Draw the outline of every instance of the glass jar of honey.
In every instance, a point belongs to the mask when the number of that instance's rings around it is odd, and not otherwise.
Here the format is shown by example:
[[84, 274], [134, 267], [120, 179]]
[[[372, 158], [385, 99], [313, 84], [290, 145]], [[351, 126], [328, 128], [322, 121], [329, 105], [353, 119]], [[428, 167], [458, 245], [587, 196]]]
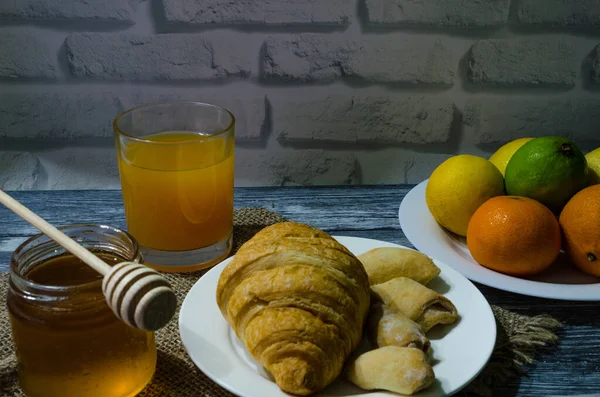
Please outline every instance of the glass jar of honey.
[[[7, 303], [18, 366], [19, 385], [25, 394], [32, 397], [77, 396], [127, 397], [136, 395], [145, 387], [152, 377], [156, 366], [156, 350], [154, 333], [130, 327], [116, 317], [107, 304], [101, 288], [102, 276], [44, 235], [36, 235], [26, 241], [15, 250], [11, 259], [10, 287], [7, 298]], [[98, 225], [73, 225], [59, 229], [111, 265], [126, 261], [140, 262], [142, 258], [136, 241], [128, 233], [113, 227]]]

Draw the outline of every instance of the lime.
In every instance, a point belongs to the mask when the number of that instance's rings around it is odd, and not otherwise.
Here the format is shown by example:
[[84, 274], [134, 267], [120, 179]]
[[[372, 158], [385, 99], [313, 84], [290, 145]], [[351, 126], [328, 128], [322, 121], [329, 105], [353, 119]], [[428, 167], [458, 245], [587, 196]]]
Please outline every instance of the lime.
[[542, 203], [555, 212], [560, 211], [571, 197], [580, 190], [587, 186], [587, 162], [581, 150], [571, 141], [563, 137], [553, 136], [548, 136], [534, 139], [526, 143], [516, 151], [507, 165], [505, 175], [505, 185], [507, 194], [529, 197]]
[[588, 164], [589, 176], [589, 185], [600, 184], [600, 147], [590, 152], [585, 155]]
[[447, 159], [434, 170], [429, 179], [426, 189], [426, 203], [434, 219], [445, 229], [462, 236], [466, 236], [467, 229], [470, 219], [479, 206], [490, 198], [504, 194], [504, 185], [502, 175], [498, 169], [489, 161], [482, 157], [466, 154], [462, 154]]
[[507, 143], [498, 149], [489, 159], [500, 171], [504, 177], [506, 167], [510, 159], [517, 150], [523, 145], [534, 138], [525, 137], [527, 138], [520, 138]]

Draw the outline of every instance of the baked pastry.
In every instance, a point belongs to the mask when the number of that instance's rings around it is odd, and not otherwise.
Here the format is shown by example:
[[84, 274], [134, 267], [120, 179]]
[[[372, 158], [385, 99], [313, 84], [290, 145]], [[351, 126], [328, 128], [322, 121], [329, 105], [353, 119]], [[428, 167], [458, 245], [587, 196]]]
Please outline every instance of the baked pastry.
[[440, 270], [427, 255], [417, 251], [398, 247], [384, 247], [372, 249], [358, 256], [365, 268], [369, 277], [369, 281], [371, 285], [383, 283], [398, 277], [406, 277], [414, 280], [424, 285], [440, 274]]
[[282, 391], [299, 395], [310, 395], [323, 389], [340, 374], [349, 355], [359, 345], [370, 302], [370, 293], [367, 275], [362, 264], [349, 250], [326, 233], [300, 223], [287, 222], [265, 227], [242, 246], [220, 276], [217, 287], [216, 298], [220, 311], [254, 359], [266, 368]]
[[371, 307], [367, 321], [367, 334], [370, 341], [378, 347], [390, 346], [407, 347], [413, 347], [427, 352], [430, 347], [430, 342], [419, 325], [401, 313], [382, 303], [374, 303]]
[[447, 298], [433, 290], [426, 287], [411, 279], [404, 277], [398, 277], [384, 283], [372, 286], [371, 288], [377, 300], [382, 302], [419, 324], [425, 333], [436, 324], [452, 324], [457, 320], [458, 314], [454, 304]]
[[360, 355], [355, 360], [350, 361], [345, 371], [345, 376], [353, 383], [364, 390], [373, 390], [382, 389], [406, 395], [411, 395], [430, 386], [435, 378], [434, 371], [429, 363], [426, 355], [422, 350], [408, 347], [387, 346], [369, 351]]

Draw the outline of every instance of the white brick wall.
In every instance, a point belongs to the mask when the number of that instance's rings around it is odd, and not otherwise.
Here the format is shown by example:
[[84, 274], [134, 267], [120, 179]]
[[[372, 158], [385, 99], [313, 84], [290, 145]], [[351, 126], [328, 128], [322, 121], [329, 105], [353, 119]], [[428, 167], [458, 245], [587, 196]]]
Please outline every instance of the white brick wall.
[[111, 122], [123, 110], [142, 103], [181, 99], [199, 100], [225, 106], [237, 116], [236, 185], [415, 183], [422, 181], [441, 161], [456, 153], [490, 154], [504, 142], [518, 137], [558, 134], [572, 138], [586, 150], [600, 146], [600, 0], [246, 0], [238, 3], [225, 0], [129, 0], [91, 1], [17, 0], [0, 2], [0, 40], [0, 187], [7, 189], [98, 189], [119, 187]]
[[201, 34], [166, 34], [145, 36], [125, 33], [98, 33], [72, 33], [66, 38], [65, 47], [70, 75], [77, 78], [84, 78], [121, 81], [125, 80], [142, 81], [168, 80], [170, 81], [221, 80], [233, 77], [247, 78], [252, 72], [253, 58], [239, 53], [239, 46], [226, 40], [215, 40], [205, 39]]
[[[70, 19], [86, 21], [103, 21], [107, 22], [122, 21], [132, 23], [131, 11], [126, 2], [119, 0], [88, 1], [84, 0], [67, 1], [63, 0], [15, 0], [13, 1], [5, 1], [0, 4], [0, 16], [4, 18], [21, 18], [24, 20], [35, 20]], [[59, 22], [56, 26], [61, 26]]]
[[237, 24], [260, 25], [302, 24], [321, 25], [348, 25], [354, 12], [355, 4], [353, 0], [245, 0], [240, 6], [228, 0], [162, 0], [166, 20], [171, 22], [202, 25], [209, 24]]
[[509, 40], [503, 39], [482, 40], [475, 43], [471, 48], [468, 58], [468, 72], [469, 82], [479, 86], [504, 86], [504, 87], [549, 85], [571, 87], [575, 85], [576, 72], [581, 62], [576, 57], [574, 46], [575, 42], [569, 42], [558, 36], [549, 36], [551, 37], [516, 39]]
[[439, 40], [421, 36], [416, 40], [409, 37], [397, 37], [392, 40], [386, 40], [376, 36], [354, 40], [349, 40], [342, 37], [322, 34], [301, 34], [291, 38], [269, 37], [264, 43], [264, 52], [261, 77], [264, 82], [295, 82], [310, 83], [357, 79], [369, 83], [401, 83], [443, 85], [452, 85], [454, 75], [451, 51]]
[[407, 26], [462, 27], [487, 27], [504, 25], [508, 19], [510, 0], [466, 0], [458, 1], [436, 0], [423, 1], [405, 0], [366, 0], [367, 18], [368, 23], [372, 25], [380, 24], [385, 25]]
[[353, 96], [329, 96], [322, 99], [316, 99], [278, 103], [273, 106], [274, 120], [278, 141], [288, 143], [307, 141], [316, 144], [321, 141], [329, 141], [358, 144], [425, 143], [446, 142], [449, 137], [454, 114], [453, 102], [430, 96], [420, 96], [400, 97], [396, 95], [359, 97]]

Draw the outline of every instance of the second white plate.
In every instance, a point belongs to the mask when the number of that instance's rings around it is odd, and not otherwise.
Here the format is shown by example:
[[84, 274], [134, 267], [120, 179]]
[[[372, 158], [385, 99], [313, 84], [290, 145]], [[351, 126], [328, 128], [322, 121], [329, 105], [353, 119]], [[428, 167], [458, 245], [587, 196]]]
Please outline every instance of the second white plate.
[[[240, 397], [289, 397], [270, 378], [262, 367], [254, 361], [221, 314], [216, 303], [216, 288], [220, 274], [232, 258], [216, 266], [199, 279], [186, 296], [180, 312], [179, 329], [182, 342], [193, 362], [210, 378], [224, 388]], [[441, 397], [453, 394], [473, 380], [485, 366], [494, 348], [496, 337], [496, 323], [489, 304], [476, 287], [464, 277], [444, 263], [434, 261], [441, 270], [441, 275], [427, 285], [452, 300], [461, 318], [453, 325], [436, 327], [427, 334], [433, 350], [433, 368], [436, 378], [435, 385], [413, 396], [418, 397]], [[394, 397], [400, 395], [389, 392], [363, 390], [340, 378], [314, 397]], [[365, 238], [332, 236], [356, 255], [378, 247], [399, 247], [394, 244]]]
[[449, 265], [471, 280], [495, 288], [524, 295], [564, 300], [595, 301], [600, 300], [600, 280], [579, 271], [569, 264], [559, 260], [547, 270], [538, 275], [528, 278], [523, 278], [506, 275], [486, 268], [478, 264], [471, 255], [468, 249], [464, 238], [447, 231], [438, 224], [430, 213], [425, 200], [425, 193], [428, 179], [416, 186], [405, 196], [400, 205], [399, 212], [399, 222], [406, 237], [418, 250]]

